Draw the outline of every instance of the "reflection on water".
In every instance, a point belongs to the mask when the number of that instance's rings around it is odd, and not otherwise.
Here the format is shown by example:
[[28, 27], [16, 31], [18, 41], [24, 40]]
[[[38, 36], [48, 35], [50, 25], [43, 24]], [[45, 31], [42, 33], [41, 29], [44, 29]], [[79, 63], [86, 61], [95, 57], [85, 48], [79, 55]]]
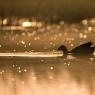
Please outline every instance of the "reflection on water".
[[[87, 57], [79, 59], [78, 58], [74, 58], [70, 59], [72, 57], [68, 56], [67, 59], [61, 58], [11, 58], [13, 57], [5, 58], [1, 58], [0, 56], [0, 95], [95, 95], [95, 58], [87, 58]], [[95, 23], [93, 27], [90, 25], [86, 24], [86, 21], [83, 22], [84, 25], [80, 24], [69, 24], [71, 25], [59, 23], [60, 24], [48, 24], [38, 29], [34, 29], [30, 31], [1, 31], [0, 34], [0, 53], [21, 52], [31, 52], [35, 51], [40, 52], [44, 51], [44, 52], [57, 50], [58, 47], [63, 44], [64, 45], [70, 50], [79, 45], [86, 42], [91, 41], [95, 42]]]
[[0, 93], [3, 95], [65, 95], [95, 95], [95, 70], [94, 68], [95, 64], [95, 60], [93, 57], [93, 60], [88, 58], [84, 59], [75, 59], [69, 60], [61, 58], [56, 58], [50, 59], [52, 58], [44, 59], [35, 59], [37, 58], [31, 59], [24, 59], [18, 58], [10, 59], [6, 58], [6, 60], [2, 58], [0, 60]]

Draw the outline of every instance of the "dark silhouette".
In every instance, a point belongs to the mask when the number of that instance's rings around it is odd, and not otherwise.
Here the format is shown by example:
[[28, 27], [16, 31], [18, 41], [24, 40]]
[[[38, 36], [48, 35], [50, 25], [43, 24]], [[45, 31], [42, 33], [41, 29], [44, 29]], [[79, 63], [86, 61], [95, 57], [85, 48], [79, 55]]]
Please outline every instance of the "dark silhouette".
[[67, 50], [66, 46], [62, 45], [57, 49], [63, 51], [63, 53], [65, 57], [69, 54], [71, 54], [73, 56], [79, 57], [83, 57], [84, 56], [85, 57], [93, 55], [93, 53], [95, 49], [95, 47], [93, 47], [91, 46], [95, 43], [94, 42], [90, 42], [92, 41], [88, 42], [77, 47], [76, 47], [70, 51]]

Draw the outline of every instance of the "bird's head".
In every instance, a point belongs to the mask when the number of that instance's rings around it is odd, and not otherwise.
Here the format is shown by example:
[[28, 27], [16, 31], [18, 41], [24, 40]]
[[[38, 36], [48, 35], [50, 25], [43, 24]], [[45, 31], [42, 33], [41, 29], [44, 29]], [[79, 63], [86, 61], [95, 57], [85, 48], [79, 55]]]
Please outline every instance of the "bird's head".
[[58, 49], [59, 51], [63, 51], [63, 54], [67, 55], [68, 51], [66, 47], [67, 46], [61, 45]]

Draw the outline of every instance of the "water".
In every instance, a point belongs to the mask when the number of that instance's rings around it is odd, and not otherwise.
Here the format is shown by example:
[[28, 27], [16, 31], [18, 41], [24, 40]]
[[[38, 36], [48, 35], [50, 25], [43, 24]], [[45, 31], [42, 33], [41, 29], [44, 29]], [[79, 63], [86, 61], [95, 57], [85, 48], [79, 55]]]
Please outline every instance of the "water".
[[53, 58], [44, 59], [46, 58], [33, 59], [13, 58], [15, 59], [12, 58], [8, 59], [0, 59], [0, 93], [3, 95], [42, 95], [46, 94], [47, 95], [65, 95], [63, 94], [70, 95], [91, 95], [95, 95], [95, 63], [95, 59], [91, 60], [92, 59], [79, 59], [69, 60], [61, 58], [57, 58], [51, 59]]
[[[25, 58], [27, 57], [22, 58], [14, 57], [0, 57], [0, 94], [3, 95], [95, 95], [95, 58], [90, 57], [80, 58], [72, 58], [69, 56], [66, 58], [62, 57], [54, 58]], [[58, 24], [53, 24], [55, 25], [47, 25], [47, 26], [40, 29], [28, 32], [22, 31], [1, 31], [0, 34], [0, 52], [3, 53], [7, 53], [11, 52], [15, 53], [20, 52], [26, 53], [27, 52], [44, 52], [53, 51], [57, 50], [58, 47], [63, 44], [67, 46], [69, 50], [70, 50], [79, 45], [88, 41], [95, 41], [95, 32], [94, 28], [89, 30], [87, 26], [85, 27], [81, 27], [81, 25], [73, 24], [62, 26]]]
[[0, 57], [21, 57], [34, 58], [42, 58], [40, 57], [45, 58], [52, 58], [57, 57], [55, 58], [59, 57], [63, 57], [63, 52], [61, 51], [50, 51], [46, 52], [27, 52], [21, 53], [23, 52], [18, 52], [12, 53], [14, 52], [8, 53], [0, 53]]

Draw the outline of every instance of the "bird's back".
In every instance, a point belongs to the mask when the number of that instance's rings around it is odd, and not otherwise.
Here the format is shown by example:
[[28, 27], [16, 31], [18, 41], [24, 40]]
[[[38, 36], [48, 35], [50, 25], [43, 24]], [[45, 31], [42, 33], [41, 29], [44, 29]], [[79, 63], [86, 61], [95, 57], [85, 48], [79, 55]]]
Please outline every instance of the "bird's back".
[[91, 47], [93, 43], [94, 42], [89, 42], [84, 44], [83, 44], [77, 47], [72, 50], [71, 51], [72, 54], [76, 56], [79, 55], [89, 55], [93, 53], [95, 49], [95, 47]]

